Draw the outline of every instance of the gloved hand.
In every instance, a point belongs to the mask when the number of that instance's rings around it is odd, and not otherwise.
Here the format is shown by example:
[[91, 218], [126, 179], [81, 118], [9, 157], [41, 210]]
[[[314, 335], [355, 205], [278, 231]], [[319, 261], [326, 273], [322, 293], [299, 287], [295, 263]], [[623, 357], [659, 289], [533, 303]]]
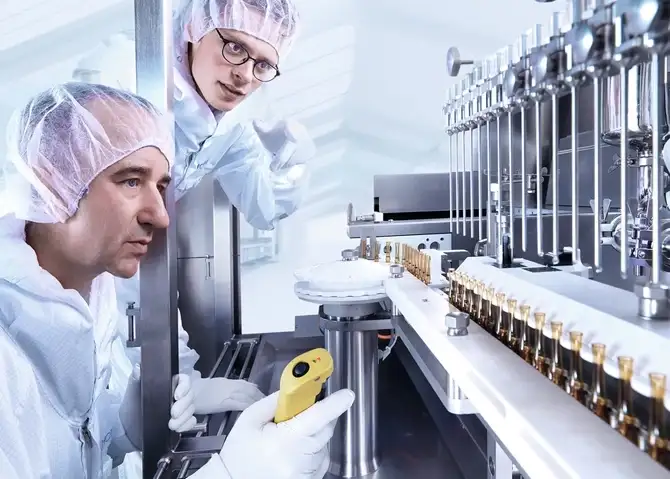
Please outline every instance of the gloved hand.
[[197, 378], [192, 378], [195, 412], [195, 414], [201, 415], [231, 411], [242, 411], [265, 396], [256, 385], [244, 380], [233, 380], [221, 378]]
[[[140, 366], [136, 364], [129, 379], [127, 389], [119, 410], [120, 421], [128, 439], [137, 450], [141, 450], [142, 440], [141, 388], [140, 377]], [[174, 395], [175, 401], [171, 409], [171, 418], [167, 424], [170, 429], [177, 432], [183, 432], [194, 428], [197, 422], [194, 416], [194, 400], [190, 378], [183, 374], [177, 374], [176, 378], [177, 384]]]
[[340, 390], [314, 405], [291, 420], [278, 424], [273, 422], [278, 400], [278, 392], [259, 401], [248, 408], [241, 414], [229, 435], [220, 453], [213, 455], [206, 465], [190, 477], [194, 479], [222, 478], [227, 479], [259, 479], [263, 478], [282, 479], [322, 479], [327, 472], [329, 465], [328, 443], [332, 436], [337, 419], [352, 406], [355, 396], [351, 390]]
[[275, 171], [280, 169], [298, 165], [303, 165], [313, 158], [316, 152], [316, 147], [309, 134], [302, 124], [289, 120], [282, 120], [273, 125], [261, 120], [255, 120], [252, 123], [255, 130], [264, 147], [273, 155], [273, 160], [270, 167]]

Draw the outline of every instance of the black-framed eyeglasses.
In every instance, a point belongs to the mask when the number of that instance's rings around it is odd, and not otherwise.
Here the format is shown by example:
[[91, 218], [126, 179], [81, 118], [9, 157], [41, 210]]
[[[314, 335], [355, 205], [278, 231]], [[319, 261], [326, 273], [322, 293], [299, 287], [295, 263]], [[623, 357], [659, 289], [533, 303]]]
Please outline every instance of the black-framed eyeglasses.
[[237, 42], [225, 39], [217, 29], [215, 30], [223, 43], [222, 52], [223, 58], [230, 63], [237, 66], [242, 65], [249, 61], [253, 61], [253, 74], [255, 78], [262, 82], [268, 82], [274, 80], [280, 73], [277, 67], [264, 60], [259, 60], [251, 57], [246, 48]]

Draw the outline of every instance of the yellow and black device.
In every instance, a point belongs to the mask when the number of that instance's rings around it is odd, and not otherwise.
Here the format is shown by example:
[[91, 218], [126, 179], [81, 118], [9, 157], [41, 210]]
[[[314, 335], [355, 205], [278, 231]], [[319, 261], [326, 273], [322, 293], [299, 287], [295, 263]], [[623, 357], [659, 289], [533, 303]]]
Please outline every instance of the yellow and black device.
[[322, 348], [317, 348], [302, 354], [293, 359], [285, 368], [280, 379], [280, 389], [277, 409], [275, 415], [274, 422], [279, 423], [289, 420], [307, 409], [315, 403], [317, 397], [320, 393], [325, 382], [331, 375], [333, 371], [333, 360], [328, 351]]

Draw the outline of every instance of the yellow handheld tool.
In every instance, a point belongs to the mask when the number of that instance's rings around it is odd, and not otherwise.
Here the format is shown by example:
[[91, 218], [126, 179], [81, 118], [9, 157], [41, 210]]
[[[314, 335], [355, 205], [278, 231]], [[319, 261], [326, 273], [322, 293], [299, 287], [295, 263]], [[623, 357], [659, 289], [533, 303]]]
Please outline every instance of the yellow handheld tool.
[[280, 379], [280, 389], [277, 409], [275, 415], [274, 422], [279, 423], [289, 420], [307, 409], [315, 403], [317, 397], [321, 391], [323, 385], [333, 372], [333, 360], [328, 351], [322, 348], [318, 348], [309, 351], [293, 359], [285, 368]]

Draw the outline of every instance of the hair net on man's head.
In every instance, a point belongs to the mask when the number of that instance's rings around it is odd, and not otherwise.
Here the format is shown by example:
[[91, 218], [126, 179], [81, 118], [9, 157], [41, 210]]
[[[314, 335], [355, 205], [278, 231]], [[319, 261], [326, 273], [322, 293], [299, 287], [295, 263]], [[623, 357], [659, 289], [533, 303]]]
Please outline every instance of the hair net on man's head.
[[181, 4], [176, 12], [176, 26], [182, 36], [177, 39], [187, 42], [197, 43], [207, 34], [217, 28], [237, 30], [248, 34], [264, 41], [274, 47], [281, 57], [285, 56], [296, 36], [299, 17], [297, 9], [292, 0], [182, 0]]
[[67, 83], [49, 89], [35, 96], [11, 121], [8, 131], [8, 155], [0, 208], [1, 214], [13, 214], [26, 221], [45, 223], [63, 222], [74, 215], [91, 182], [104, 170], [143, 147], [152, 146], [161, 150], [171, 168], [174, 146], [169, 122], [146, 100], [131, 93], [100, 85], [81, 83]]

